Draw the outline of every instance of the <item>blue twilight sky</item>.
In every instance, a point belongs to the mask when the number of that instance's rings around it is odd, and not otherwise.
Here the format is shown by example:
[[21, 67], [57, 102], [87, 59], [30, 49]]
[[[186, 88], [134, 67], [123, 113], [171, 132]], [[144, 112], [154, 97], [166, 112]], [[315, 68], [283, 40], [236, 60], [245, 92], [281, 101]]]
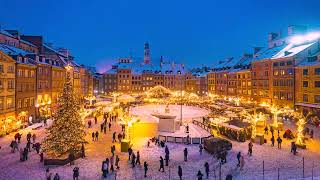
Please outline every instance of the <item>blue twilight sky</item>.
[[143, 45], [146, 40], [150, 43], [153, 60], [161, 55], [168, 59], [174, 60], [185, 63], [189, 67], [215, 64], [217, 60], [232, 56], [238, 56], [245, 52], [251, 52], [252, 46], [265, 46], [267, 39], [267, 32], [285, 30], [288, 25], [292, 24], [307, 25], [314, 27], [320, 27], [320, 0], [236, 0], [225, 0], [221, 1], [211, 0], [92, 0], [88, 1], [84, 0], [1, 0], [0, 4], [0, 24], [2, 29], [17, 29], [27, 35], [44, 35], [46, 42], [52, 42], [55, 46], [69, 48], [79, 63], [97, 66], [100, 71], [120, 57], [132, 55], [138, 57], [143, 57]]

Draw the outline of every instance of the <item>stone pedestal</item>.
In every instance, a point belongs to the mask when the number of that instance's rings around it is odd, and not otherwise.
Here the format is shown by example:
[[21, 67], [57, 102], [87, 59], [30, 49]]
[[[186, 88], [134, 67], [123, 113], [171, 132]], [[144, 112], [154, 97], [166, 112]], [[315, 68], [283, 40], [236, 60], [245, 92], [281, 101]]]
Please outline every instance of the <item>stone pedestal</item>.
[[131, 147], [131, 143], [130, 140], [125, 139], [121, 141], [121, 152], [128, 152], [129, 147]]

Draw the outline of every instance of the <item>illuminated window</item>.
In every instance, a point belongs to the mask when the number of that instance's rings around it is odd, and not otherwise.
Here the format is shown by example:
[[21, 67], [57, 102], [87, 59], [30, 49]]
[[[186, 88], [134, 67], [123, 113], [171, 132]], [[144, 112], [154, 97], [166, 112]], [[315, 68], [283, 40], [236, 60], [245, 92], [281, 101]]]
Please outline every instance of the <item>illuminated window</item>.
[[277, 71], [278, 70], [274, 71], [274, 76], [276, 76], [280, 73]]
[[13, 108], [14, 107], [13, 98], [9, 97], [7, 97], [7, 103], [6, 101], [7, 108]]

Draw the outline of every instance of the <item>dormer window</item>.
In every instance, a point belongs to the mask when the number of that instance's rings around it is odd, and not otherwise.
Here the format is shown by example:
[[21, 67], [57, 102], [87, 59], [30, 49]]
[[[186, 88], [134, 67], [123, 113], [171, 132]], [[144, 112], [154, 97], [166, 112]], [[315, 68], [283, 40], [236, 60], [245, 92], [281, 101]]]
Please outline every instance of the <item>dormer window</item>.
[[21, 62], [22, 62], [22, 57], [20, 56], [18, 56], [18, 61]]

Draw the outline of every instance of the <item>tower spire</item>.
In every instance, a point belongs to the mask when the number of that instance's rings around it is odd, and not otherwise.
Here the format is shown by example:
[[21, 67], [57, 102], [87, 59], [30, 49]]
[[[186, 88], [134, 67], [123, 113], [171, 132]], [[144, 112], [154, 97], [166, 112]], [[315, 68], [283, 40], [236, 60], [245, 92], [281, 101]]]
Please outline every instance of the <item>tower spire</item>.
[[150, 54], [150, 49], [149, 44], [147, 41], [144, 45], [144, 64], [150, 64], [150, 59], [151, 61]]

